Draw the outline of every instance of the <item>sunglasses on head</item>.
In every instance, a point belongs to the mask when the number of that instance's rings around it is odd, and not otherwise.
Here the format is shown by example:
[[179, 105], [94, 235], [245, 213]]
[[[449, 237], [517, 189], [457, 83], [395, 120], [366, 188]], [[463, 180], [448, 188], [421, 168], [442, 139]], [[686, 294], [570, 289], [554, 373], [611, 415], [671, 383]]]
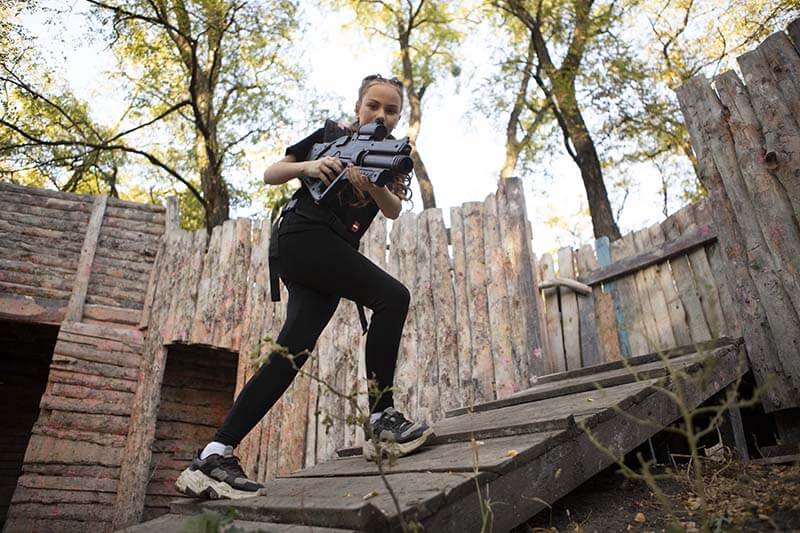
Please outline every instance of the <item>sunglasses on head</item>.
[[404, 83], [396, 77], [388, 78], [383, 77], [381, 74], [372, 74], [374, 75], [369, 75], [364, 78], [362, 82], [366, 82], [374, 80], [384, 80], [397, 86], [402, 88]]

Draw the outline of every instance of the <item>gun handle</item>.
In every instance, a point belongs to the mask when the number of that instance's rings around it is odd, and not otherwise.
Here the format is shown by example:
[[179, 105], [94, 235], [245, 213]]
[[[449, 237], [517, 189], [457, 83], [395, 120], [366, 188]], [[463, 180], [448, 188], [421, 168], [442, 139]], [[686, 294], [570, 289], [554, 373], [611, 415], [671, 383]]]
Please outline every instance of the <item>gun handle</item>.
[[315, 197], [316, 202], [321, 205], [324, 205], [333, 199], [333, 198], [340, 189], [348, 180], [346, 167], [318, 197]]

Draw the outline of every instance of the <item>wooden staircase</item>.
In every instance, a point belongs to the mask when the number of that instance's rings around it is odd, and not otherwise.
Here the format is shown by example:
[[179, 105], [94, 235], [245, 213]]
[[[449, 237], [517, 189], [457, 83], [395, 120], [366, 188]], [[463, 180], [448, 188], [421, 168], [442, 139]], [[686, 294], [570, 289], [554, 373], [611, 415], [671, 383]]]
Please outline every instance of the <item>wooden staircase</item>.
[[[614, 456], [624, 455], [679, 418], [678, 406], [660, 389], [679, 390], [661, 356], [654, 354], [542, 377], [534, 387], [503, 399], [451, 411], [434, 426], [436, 437], [417, 453], [384, 465], [385, 477], [399, 500], [396, 505], [374, 463], [365, 461], [354, 449], [344, 450], [340, 457], [267, 482], [266, 495], [237, 501], [178, 500], [171, 505], [171, 514], [124, 530], [128, 532], [149, 531], [158, 526], [158, 531], [179, 531], [189, 517], [206, 509], [224, 513], [231, 507], [238, 512], [236, 525], [247, 531], [267, 528], [271, 531], [401, 531], [401, 519], [419, 522], [426, 531], [481, 531], [481, 498], [492, 507], [491, 531], [506, 531], [524, 522], [610, 465]], [[672, 369], [681, 369], [687, 377], [681, 380], [686, 403], [693, 409], [735, 381], [747, 368], [742, 340], [725, 338], [701, 345], [674, 349], [665, 354]], [[592, 443], [585, 427], [607, 448], [605, 452]], [[649, 420], [646, 425], [635, 419]]]

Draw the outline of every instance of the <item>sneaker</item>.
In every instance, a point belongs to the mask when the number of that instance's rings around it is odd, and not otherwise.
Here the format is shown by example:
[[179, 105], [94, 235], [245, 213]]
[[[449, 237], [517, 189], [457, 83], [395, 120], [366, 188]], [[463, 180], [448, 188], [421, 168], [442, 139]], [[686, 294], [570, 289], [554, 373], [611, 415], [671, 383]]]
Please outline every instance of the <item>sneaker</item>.
[[[373, 437], [379, 439], [383, 450], [396, 457], [400, 457], [410, 453], [423, 445], [434, 432], [426, 423], [415, 423], [406, 419], [404, 415], [391, 406], [384, 410], [380, 418], [371, 425]], [[362, 447], [364, 458], [373, 462], [377, 454], [376, 447], [371, 440], [367, 440]]]
[[181, 493], [193, 497], [209, 499], [236, 499], [257, 496], [264, 485], [248, 480], [237, 457], [233, 455], [233, 447], [227, 445], [223, 455], [212, 454], [203, 460], [199, 459], [202, 449], [198, 449], [192, 461], [191, 465], [182, 472], [175, 483], [176, 489]]

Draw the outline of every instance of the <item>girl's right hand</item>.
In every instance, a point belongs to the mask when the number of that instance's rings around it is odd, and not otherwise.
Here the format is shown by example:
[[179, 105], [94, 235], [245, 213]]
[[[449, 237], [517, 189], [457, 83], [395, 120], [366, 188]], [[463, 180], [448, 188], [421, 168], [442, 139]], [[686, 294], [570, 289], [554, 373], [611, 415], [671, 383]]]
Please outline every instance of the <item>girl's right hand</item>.
[[306, 162], [304, 173], [306, 176], [318, 178], [324, 182], [327, 187], [342, 171], [344, 167], [341, 161], [335, 157], [327, 156], [316, 160]]

